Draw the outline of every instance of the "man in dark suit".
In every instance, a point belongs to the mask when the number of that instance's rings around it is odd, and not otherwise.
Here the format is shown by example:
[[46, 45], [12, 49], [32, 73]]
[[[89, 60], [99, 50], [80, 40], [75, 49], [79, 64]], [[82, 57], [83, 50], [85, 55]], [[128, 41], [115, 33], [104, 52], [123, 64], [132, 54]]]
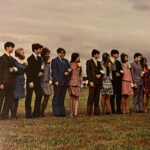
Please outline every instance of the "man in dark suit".
[[10, 42], [7, 42], [4, 44], [5, 52], [1, 57], [0, 60], [0, 109], [1, 119], [7, 119], [9, 114], [9, 110], [11, 105], [11, 103], [13, 99], [13, 95], [12, 93], [14, 81], [14, 74], [17, 70], [17, 68], [15, 66], [15, 62], [13, 58], [10, 54], [13, 53], [14, 47], [15, 47], [14, 43]]
[[87, 114], [90, 115], [91, 115], [93, 106], [94, 103], [94, 115], [100, 115], [99, 98], [100, 94], [100, 90], [102, 83], [102, 73], [100, 72], [102, 69], [102, 67], [99, 61], [97, 60], [99, 57], [100, 52], [94, 49], [92, 52], [92, 59], [91, 59], [86, 62], [86, 70], [89, 83], [89, 94], [87, 104]]
[[[42, 90], [41, 88], [40, 79], [43, 74], [42, 62], [41, 57], [39, 56], [41, 53], [43, 46], [37, 43], [36, 44], [32, 44], [32, 49], [33, 53], [32, 55], [28, 57], [27, 61], [28, 61], [27, 76], [27, 82], [26, 87], [27, 85], [27, 91], [25, 103], [26, 115], [25, 117], [28, 118], [36, 117], [40, 117], [40, 111], [42, 95]], [[33, 91], [34, 91], [36, 96], [34, 106], [34, 110], [32, 114], [32, 112], [31, 103]]]
[[112, 73], [113, 79], [112, 81], [114, 94], [112, 96], [111, 94], [110, 100], [112, 113], [115, 114], [115, 99], [116, 97], [117, 113], [120, 114], [121, 114], [121, 104], [122, 88], [122, 81], [123, 69], [121, 64], [119, 60], [117, 60], [119, 56], [119, 51], [114, 49], [112, 50], [111, 51], [111, 61], [113, 66], [113, 70]]
[[66, 93], [68, 85], [70, 72], [71, 72], [70, 67], [68, 60], [64, 58], [66, 52], [65, 51], [63, 48], [58, 48], [57, 51], [58, 56], [52, 60], [51, 65], [52, 72], [52, 76], [54, 87], [54, 94], [52, 102], [53, 115], [56, 116], [64, 116], [66, 115], [64, 103]]
[[142, 67], [140, 63], [140, 62], [142, 58], [142, 54], [138, 53], [135, 53], [134, 56], [134, 60], [131, 64], [131, 72], [134, 86], [133, 91], [134, 91], [133, 100], [133, 101], [135, 112], [139, 113], [143, 113], [144, 111], [142, 103], [143, 103], [143, 82], [144, 72], [142, 71]]

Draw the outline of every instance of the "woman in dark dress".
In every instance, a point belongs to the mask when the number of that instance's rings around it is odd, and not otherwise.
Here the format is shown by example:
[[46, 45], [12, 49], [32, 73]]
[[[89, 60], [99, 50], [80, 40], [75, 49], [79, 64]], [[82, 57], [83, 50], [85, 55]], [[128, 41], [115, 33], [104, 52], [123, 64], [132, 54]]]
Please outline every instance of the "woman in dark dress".
[[[142, 58], [141, 63], [144, 75], [143, 80], [143, 84], [144, 94], [143, 99], [144, 111], [147, 112], [148, 111], [148, 107], [150, 95], [150, 70], [148, 69], [150, 69], [147, 65], [147, 59], [146, 58]], [[144, 101], [144, 97], [146, 94], [146, 98]]]
[[52, 95], [52, 89], [50, 83], [50, 50], [46, 48], [43, 48], [42, 51], [41, 55], [42, 59], [42, 69], [44, 70], [43, 72], [43, 76], [41, 78], [41, 86], [43, 91], [44, 97], [44, 99], [42, 103], [41, 116], [41, 117], [45, 117], [45, 110], [47, 106], [49, 98], [50, 98], [50, 95]]
[[25, 79], [24, 74], [28, 65], [24, 55], [24, 50], [22, 48], [18, 48], [17, 50], [16, 48], [15, 55], [15, 66], [17, 67], [18, 71], [17, 71], [15, 76], [14, 77], [14, 83], [13, 94], [14, 98], [12, 102], [11, 109], [12, 118], [17, 118], [16, 114], [17, 114], [18, 103], [19, 99], [25, 98]]

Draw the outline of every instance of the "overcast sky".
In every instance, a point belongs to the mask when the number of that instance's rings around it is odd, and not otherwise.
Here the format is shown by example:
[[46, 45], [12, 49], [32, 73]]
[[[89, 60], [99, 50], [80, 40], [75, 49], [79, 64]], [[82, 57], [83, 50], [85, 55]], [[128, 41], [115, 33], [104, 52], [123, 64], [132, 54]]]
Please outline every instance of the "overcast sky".
[[126, 52], [131, 58], [134, 52], [138, 51], [149, 57], [150, 39], [150, 0], [0, 0], [0, 52], [3, 53], [3, 43], [7, 41], [11, 41], [15, 43], [17, 47], [23, 47], [28, 56], [31, 52], [31, 44], [37, 42], [42, 44], [50, 49], [53, 58], [56, 54], [56, 50], [58, 47], [62, 47], [66, 49], [67, 53], [67, 58], [71, 59], [70, 58], [70, 54], [73, 52], [79, 52], [84, 63], [85, 63], [85, 59], [89, 59], [93, 48], [100, 50], [101, 54], [105, 51], [109, 52], [113, 48], [117, 49], [121, 52]]

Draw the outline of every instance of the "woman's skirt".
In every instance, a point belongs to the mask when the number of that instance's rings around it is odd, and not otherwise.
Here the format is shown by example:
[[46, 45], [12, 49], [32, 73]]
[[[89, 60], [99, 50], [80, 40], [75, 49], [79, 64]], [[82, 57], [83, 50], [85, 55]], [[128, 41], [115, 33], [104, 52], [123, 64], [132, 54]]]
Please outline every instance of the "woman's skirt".
[[101, 93], [101, 94], [112, 95], [113, 95], [113, 88], [112, 83], [109, 77], [107, 76], [103, 78], [102, 86]]

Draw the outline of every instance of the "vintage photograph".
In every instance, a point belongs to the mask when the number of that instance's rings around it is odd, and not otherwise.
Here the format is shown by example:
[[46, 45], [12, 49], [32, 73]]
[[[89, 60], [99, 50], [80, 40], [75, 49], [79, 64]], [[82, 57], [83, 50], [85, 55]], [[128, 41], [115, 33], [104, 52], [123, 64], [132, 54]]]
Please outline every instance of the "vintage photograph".
[[150, 150], [150, 42], [150, 0], [0, 0], [0, 150]]

